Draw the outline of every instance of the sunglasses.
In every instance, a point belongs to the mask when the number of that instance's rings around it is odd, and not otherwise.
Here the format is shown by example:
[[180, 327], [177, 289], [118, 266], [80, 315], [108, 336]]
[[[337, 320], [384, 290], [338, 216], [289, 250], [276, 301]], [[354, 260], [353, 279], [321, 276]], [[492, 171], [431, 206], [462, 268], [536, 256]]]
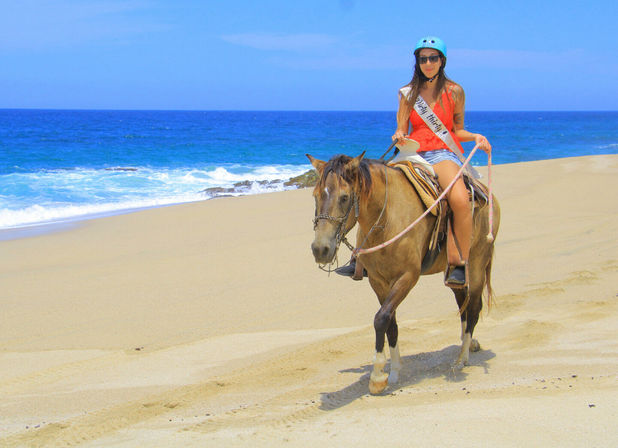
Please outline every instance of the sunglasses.
[[417, 58], [418, 62], [422, 65], [428, 63], [426, 62], [436, 63], [440, 60], [440, 56], [438, 55], [432, 55], [430, 56], [421, 56]]

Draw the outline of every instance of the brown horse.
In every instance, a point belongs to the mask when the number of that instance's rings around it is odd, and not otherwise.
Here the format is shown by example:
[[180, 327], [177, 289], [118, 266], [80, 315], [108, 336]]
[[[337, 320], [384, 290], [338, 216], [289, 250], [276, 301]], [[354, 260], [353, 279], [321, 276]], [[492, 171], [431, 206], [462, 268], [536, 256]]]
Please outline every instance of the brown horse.
[[[363, 160], [364, 153], [355, 158], [339, 155], [326, 162], [307, 156], [321, 177], [313, 192], [316, 204], [315, 238], [311, 246], [316, 262], [320, 264], [327, 264], [333, 261], [342, 238], [358, 222], [357, 244], [364, 243], [363, 247], [373, 247], [388, 240], [400, 232], [424, 212], [425, 206], [402, 172], [377, 161]], [[366, 269], [370, 284], [377, 296], [381, 306], [374, 319], [375, 335], [375, 354], [373, 370], [370, 377], [369, 389], [372, 394], [381, 393], [387, 385], [397, 383], [401, 364], [398, 343], [398, 328], [396, 320], [396, 309], [417, 282], [421, 274], [433, 274], [446, 271], [447, 265], [446, 250], [442, 250], [433, 265], [421, 273], [421, 264], [429, 245], [435, 217], [430, 214], [419, 222], [415, 228], [393, 243], [377, 251], [360, 255], [358, 261]], [[476, 351], [481, 347], [472, 337], [482, 306], [482, 292], [486, 287], [489, 301], [492, 296], [490, 280], [494, 244], [488, 241], [488, 206], [484, 205], [474, 211], [473, 236], [469, 260], [469, 288], [453, 290], [460, 311], [462, 330], [462, 345], [458, 358], [453, 367], [459, 369], [468, 364], [469, 350]], [[384, 352], [385, 334], [388, 338], [391, 360], [390, 375], [384, 373], [386, 358]], [[497, 233], [500, 216], [498, 202], [494, 199], [493, 236]]]

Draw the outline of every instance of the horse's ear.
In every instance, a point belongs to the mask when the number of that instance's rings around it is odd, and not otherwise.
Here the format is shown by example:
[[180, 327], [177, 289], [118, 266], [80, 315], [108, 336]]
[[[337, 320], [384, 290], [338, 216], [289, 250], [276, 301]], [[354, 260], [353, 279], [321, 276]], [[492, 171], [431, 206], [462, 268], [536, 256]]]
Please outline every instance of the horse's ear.
[[321, 174], [323, 171], [324, 167], [327, 163], [323, 161], [315, 158], [310, 155], [311, 154], [306, 154], [311, 163], [317, 171]]
[[349, 163], [349, 167], [354, 170], [358, 169], [363, 158], [364, 158], [366, 151], [363, 151], [360, 155], [352, 159]]

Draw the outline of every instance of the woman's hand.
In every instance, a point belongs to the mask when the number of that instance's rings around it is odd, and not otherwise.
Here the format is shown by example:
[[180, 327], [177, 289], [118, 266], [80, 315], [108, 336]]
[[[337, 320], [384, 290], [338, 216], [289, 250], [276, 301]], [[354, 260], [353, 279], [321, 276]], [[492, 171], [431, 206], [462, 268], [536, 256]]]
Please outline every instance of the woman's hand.
[[404, 138], [405, 137], [405, 133], [403, 131], [398, 129], [392, 137], [392, 141], [400, 140]]
[[492, 148], [490, 143], [489, 142], [486, 137], [480, 134], [475, 134], [474, 140], [478, 147], [484, 151], [488, 154], [490, 153]]

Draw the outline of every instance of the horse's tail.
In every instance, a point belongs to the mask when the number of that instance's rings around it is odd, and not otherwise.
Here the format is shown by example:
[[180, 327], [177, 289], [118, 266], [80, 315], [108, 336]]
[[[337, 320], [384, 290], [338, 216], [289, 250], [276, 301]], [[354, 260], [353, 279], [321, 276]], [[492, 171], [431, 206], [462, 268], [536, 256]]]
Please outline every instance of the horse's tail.
[[492, 243], [490, 258], [485, 270], [486, 289], [487, 293], [487, 298], [488, 312], [495, 304], [495, 297], [494, 292], [491, 285], [491, 276], [492, 266], [494, 254], [494, 248]]

